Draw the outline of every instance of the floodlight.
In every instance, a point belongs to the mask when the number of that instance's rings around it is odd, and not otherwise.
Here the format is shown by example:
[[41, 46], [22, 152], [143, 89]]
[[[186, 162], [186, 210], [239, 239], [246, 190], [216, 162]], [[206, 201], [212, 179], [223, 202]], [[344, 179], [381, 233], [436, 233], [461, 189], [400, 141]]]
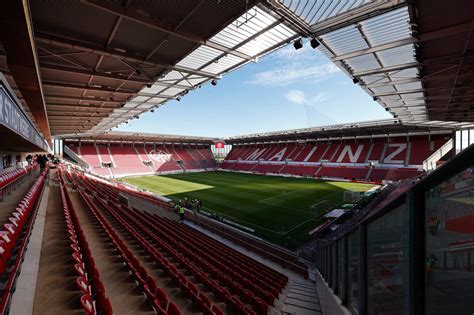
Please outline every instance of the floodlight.
[[215, 86], [217, 85], [218, 80], [217, 79], [213, 79], [211, 82], [212, 85]]
[[353, 83], [356, 84], [358, 84], [360, 82], [358, 78], [354, 77], [353, 79]]
[[302, 38], [300, 38], [296, 40], [293, 44], [295, 49], [298, 50], [302, 48], [303, 46], [303, 42]]
[[312, 48], [315, 49], [320, 45], [319, 41], [315, 38], [312, 38], [310, 42]]

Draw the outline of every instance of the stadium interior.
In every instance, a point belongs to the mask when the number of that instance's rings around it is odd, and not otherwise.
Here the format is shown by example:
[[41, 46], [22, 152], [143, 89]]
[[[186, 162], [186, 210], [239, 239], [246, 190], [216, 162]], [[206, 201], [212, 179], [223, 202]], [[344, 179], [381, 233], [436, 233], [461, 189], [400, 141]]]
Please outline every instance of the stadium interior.
[[[0, 314], [203, 314], [207, 315], [294, 314], [474, 314], [474, 1], [387, 0], [299, 1], [287, 0], [84, 0], [52, 1], [26, 0], [2, 2], [0, 15]], [[306, 44], [321, 53], [392, 118], [223, 137], [126, 132], [113, 130], [163, 106], [192, 96], [194, 90], [211, 83], [218, 92], [220, 79], [287, 46], [299, 50]]]

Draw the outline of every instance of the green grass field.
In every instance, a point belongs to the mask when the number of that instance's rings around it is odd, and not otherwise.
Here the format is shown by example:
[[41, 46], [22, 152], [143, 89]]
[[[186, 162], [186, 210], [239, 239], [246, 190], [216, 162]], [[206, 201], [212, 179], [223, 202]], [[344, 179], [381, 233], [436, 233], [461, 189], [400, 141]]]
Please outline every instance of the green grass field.
[[304, 179], [255, 175], [225, 172], [209, 172], [205, 173], [189, 173], [161, 176], [148, 176], [123, 178], [128, 183], [174, 200], [181, 199], [185, 197], [189, 199], [196, 198], [202, 199], [204, 211], [216, 213], [227, 219], [254, 229], [256, 235], [277, 243], [286, 245], [290, 248], [295, 248], [310, 240], [308, 232], [324, 222], [323, 213], [316, 214], [310, 207], [325, 200], [327, 205], [332, 209], [343, 204], [343, 191], [348, 190], [366, 191], [374, 186], [367, 184], [327, 181], [318, 181], [311, 179]]

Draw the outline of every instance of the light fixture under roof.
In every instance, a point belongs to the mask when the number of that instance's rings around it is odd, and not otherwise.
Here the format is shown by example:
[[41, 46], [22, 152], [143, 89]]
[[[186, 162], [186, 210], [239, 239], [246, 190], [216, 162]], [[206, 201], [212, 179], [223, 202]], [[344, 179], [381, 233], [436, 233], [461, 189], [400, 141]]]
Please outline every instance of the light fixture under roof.
[[319, 41], [315, 38], [312, 38], [310, 42], [312, 48], [315, 49], [320, 45]]
[[303, 46], [303, 42], [302, 38], [300, 38], [296, 40], [293, 44], [294, 48], [297, 50], [301, 49]]

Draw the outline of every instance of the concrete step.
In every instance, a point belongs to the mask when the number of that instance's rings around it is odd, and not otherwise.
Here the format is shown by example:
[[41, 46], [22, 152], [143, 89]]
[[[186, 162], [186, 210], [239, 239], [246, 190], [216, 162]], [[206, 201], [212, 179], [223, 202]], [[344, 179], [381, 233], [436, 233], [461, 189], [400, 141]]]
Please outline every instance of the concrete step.
[[287, 293], [281, 312], [281, 314], [300, 314], [304, 315], [315, 314], [322, 314], [322, 310], [318, 295], [317, 289], [315, 283], [310, 281], [305, 282], [301, 282], [293, 281]]

